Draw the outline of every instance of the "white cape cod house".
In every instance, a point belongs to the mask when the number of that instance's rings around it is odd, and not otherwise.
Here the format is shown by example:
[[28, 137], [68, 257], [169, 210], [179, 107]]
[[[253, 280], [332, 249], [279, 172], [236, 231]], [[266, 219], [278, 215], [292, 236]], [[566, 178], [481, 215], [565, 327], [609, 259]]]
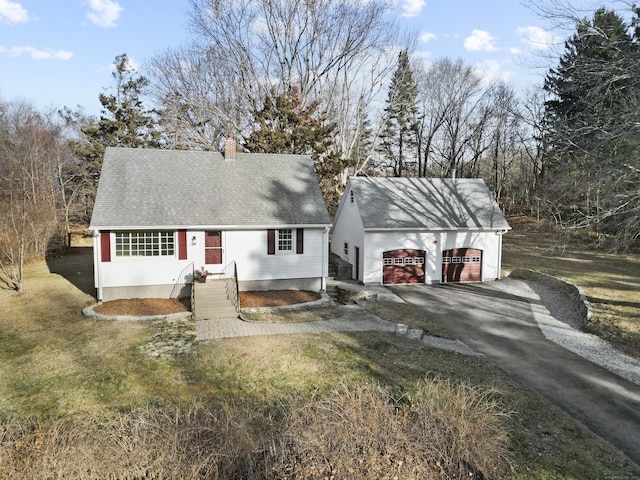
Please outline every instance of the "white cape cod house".
[[501, 277], [502, 235], [511, 228], [482, 179], [449, 179], [354, 177], [349, 180], [335, 216], [331, 237], [331, 251], [352, 265], [352, 278], [366, 284], [389, 284], [467, 282], [494, 280]]
[[301, 289], [319, 291], [325, 289], [328, 265], [328, 237], [330, 221], [310, 157], [305, 155], [288, 155], [236, 153], [234, 141], [227, 140], [224, 155], [217, 152], [116, 148], [107, 148], [104, 159], [90, 227], [94, 234], [94, 261], [95, 283], [98, 301], [128, 298], [188, 296], [196, 269], [204, 266], [214, 277], [231, 275], [236, 271], [239, 290]]

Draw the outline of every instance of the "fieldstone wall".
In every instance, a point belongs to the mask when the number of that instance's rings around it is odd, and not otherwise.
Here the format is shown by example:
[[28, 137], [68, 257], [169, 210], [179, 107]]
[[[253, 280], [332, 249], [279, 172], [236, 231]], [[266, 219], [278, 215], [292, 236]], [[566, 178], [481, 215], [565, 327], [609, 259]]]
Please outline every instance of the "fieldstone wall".
[[560, 278], [538, 271], [527, 269], [515, 269], [509, 276], [515, 279], [528, 280], [543, 284], [555, 290], [564, 293], [570, 299], [575, 302], [579, 311], [583, 318], [585, 323], [590, 320], [592, 313], [592, 307], [586, 295], [581, 287]]

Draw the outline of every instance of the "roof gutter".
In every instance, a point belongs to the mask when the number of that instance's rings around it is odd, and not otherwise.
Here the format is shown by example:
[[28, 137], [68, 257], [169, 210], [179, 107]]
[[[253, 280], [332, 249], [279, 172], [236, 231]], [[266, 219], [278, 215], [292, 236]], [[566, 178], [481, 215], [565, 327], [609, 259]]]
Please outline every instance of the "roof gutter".
[[109, 230], [130, 230], [137, 231], [170, 230], [178, 230], [182, 229], [193, 230], [252, 230], [275, 229], [310, 228], [329, 228], [333, 225], [330, 223], [324, 223], [320, 224], [287, 224], [237, 225], [157, 225], [149, 226], [131, 225], [89, 226], [89, 229], [94, 231]]

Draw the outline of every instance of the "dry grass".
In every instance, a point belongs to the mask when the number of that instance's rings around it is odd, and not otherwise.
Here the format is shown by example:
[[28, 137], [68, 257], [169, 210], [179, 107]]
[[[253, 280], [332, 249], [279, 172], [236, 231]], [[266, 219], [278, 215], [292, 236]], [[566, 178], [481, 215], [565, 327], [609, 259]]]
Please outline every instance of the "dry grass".
[[640, 360], [640, 254], [614, 254], [596, 250], [585, 238], [570, 235], [565, 231], [555, 229], [527, 217], [513, 217], [508, 220], [514, 229], [504, 236], [504, 246], [503, 267], [508, 270], [519, 268], [528, 268], [541, 271], [565, 279], [582, 287], [593, 305], [593, 315], [585, 329], [611, 342], [617, 347]]
[[[0, 478], [227, 478], [324, 478], [318, 472], [357, 470], [341, 478], [372, 478], [371, 472], [378, 470], [380, 479], [399, 471], [398, 478], [412, 478], [407, 472], [414, 467], [417, 478], [500, 478], [505, 470], [507, 479], [640, 478], [640, 472], [611, 448], [484, 359], [433, 349], [404, 337], [373, 332], [238, 338], [196, 345], [187, 354], [150, 357], [146, 349], [158, 334], [166, 338], [161, 322], [101, 322], [81, 316], [81, 308], [96, 301], [90, 294], [90, 254], [88, 271], [76, 255], [65, 261], [29, 265], [26, 294], [19, 296], [0, 289]], [[425, 382], [424, 378], [452, 379]], [[501, 412], [515, 412], [509, 418]], [[511, 455], [513, 470], [508, 472]]]
[[310, 399], [291, 398], [275, 416], [262, 416], [259, 411], [229, 403], [213, 409], [196, 406], [159, 411], [147, 408], [106, 416], [4, 425], [0, 433], [0, 476], [26, 478], [159, 478], [260, 479], [317, 478], [387, 479], [398, 478], [450, 479], [465, 478], [498, 478], [509, 470], [508, 437], [499, 405], [479, 389], [452, 385], [448, 381], [421, 382], [412, 398], [403, 398], [403, 403], [395, 402], [388, 389], [375, 385], [357, 386], [342, 384], [328, 395], [317, 395]]

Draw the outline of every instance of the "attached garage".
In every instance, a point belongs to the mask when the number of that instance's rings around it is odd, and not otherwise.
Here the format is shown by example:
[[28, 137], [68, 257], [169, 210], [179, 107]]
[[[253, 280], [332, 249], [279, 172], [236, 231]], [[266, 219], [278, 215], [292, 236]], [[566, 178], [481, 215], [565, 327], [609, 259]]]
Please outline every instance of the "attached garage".
[[382, 271], [383, 284], [387, 285], [394, 284], [425, 283], [425, 251], [413, 249], [397, 249], [383, 252], [383, 273]]
[[478, 282], [482, 281], [482, 250], [470, 248], [460, 248], [458, 249], [451, 249], [443, 251], [442, 256], [442, 283], [461, 282]]

